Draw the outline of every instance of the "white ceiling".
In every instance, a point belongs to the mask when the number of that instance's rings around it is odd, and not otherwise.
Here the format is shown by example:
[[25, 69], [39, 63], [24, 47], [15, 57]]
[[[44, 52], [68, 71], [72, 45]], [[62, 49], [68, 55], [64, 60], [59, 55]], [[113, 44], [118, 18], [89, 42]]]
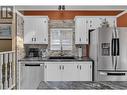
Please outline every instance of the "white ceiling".
[[[127, 10], [127, 6], [99, 6], [101, 5], [97, 6], [98, 5], [94, 6], [90, 6], [88, 5], [86, 6], [87, 5], [81, 6], [77, 5], [79, 6], [74, 5], [76, 6], [70, 6], [66, 5], [65, 7], [67, 8], [64, 10]], [[44, 6], [16, 6], [15, 8], [18, 10], [58, 10], [58, 5], [54, 6], [56, 5], [52, 6], [54, 5], [51, 6], [47, 5], [49, 6], [42, 5]]]

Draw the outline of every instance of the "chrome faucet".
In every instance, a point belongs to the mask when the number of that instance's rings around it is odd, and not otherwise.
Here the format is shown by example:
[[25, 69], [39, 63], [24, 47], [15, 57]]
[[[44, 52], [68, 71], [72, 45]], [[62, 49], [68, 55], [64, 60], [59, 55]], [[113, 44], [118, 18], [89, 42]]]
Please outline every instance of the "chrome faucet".
[[62, 41], [61, 44], [60, 56], [63, 56], [64, 54], [62, 45]]

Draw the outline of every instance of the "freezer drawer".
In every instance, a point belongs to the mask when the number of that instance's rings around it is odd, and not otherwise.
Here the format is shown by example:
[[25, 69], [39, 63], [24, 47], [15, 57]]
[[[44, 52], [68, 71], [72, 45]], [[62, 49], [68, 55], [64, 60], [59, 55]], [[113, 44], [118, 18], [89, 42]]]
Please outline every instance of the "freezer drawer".
[[19, 84], [20, 88], [18, 89], [36, 89], [39, 85], [39, 84], [43, 79], [44, 81], [43, 75], [44, 77], [44, 73], [43, 64], [32, 64], [34, 63], [30, 64], [26, 63], [28, 64], [22, 64], [20, 67], [20, 86]]
[[99, 81], [127, 81], [127, 72], [100, 72], [98, 73], [99, 75]]

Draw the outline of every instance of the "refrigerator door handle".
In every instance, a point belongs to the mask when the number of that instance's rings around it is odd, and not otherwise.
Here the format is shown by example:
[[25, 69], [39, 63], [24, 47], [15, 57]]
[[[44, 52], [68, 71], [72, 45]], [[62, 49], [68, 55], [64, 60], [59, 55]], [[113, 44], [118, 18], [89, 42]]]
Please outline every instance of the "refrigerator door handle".
[[116, 38], [113, 39], [114, 43], [114, 56], [118, 55], [115, 53], [117, 53], [116, 49], [117, 51], [117, 42]]
[[119, 47], [120, 49], [119, 44], [119, 38], [117, 38], [117, 56], [119, 56]]
[[116, 71], [117, 63], [117, 38], [114, 38], [114, 58], [115, 56], [114, 63], [114, 68]]
[[115, 41], [113, 37], [111, 44], [112, 56], [115, 56], [115, 42], [113, 41]]
[[118, 65], [117, 59], [118, 57], [116, 56], [119, 56], [119, 38], [116, 38], [116, 42], [115, 40], [116, 46], [116, 53], [115, 66], [115, 71], [117, 68], [117, 63]]
[[[114, 67], [116, 71], [117, 63], [117, 48], [118, 50], [117, 42], [117, 38], [115, 38], [115, 58], [116, 56], [115, 61], [115, 66]], [[116, 34], [117, 34], [117, 33], [116, 32]]]
[[112, 38], [111, 45], [111, 49], [112, 61], [112, 67], [114, 67], [114, 40]]

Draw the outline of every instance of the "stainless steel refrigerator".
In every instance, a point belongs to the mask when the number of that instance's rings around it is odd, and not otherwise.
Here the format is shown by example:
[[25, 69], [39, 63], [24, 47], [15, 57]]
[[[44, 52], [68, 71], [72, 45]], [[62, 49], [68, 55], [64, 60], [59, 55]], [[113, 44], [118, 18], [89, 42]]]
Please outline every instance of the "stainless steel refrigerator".
[[90, 56], [94, 61], [94, 73], [95, 81], [127, 81], [127, 28], [125, 27], [117, 28], [113, 27], [109, 27], [107, 28], [99, 28], [95, 30], [90, 32]]

